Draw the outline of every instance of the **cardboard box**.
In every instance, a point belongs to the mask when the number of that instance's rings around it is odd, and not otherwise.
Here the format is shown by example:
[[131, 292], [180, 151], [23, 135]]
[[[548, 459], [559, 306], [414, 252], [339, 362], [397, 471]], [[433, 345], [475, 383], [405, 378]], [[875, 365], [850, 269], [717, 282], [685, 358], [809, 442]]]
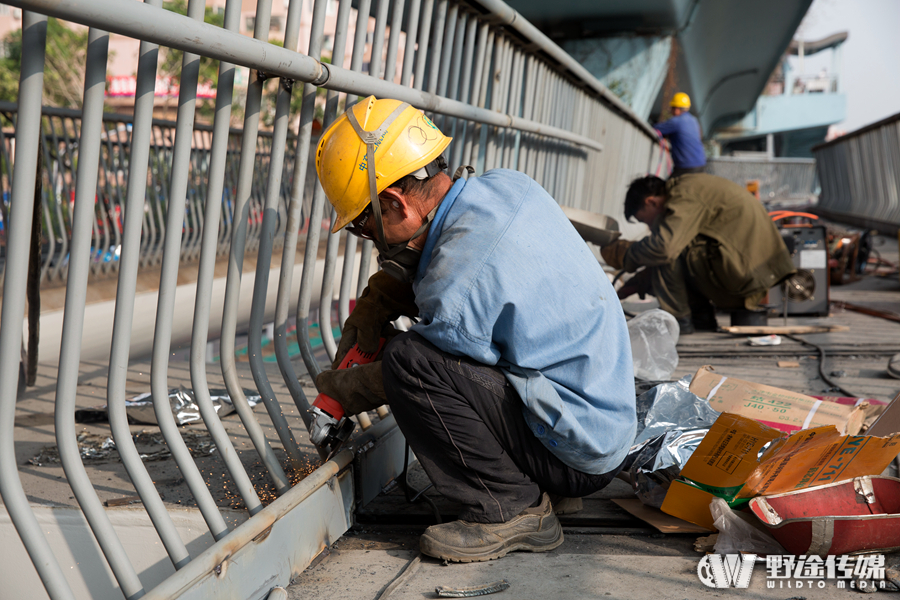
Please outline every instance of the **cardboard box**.
[[738, 414], [754, 419], [783, 432], [792, 432], [815, 427], [833, 425], [840, 433], [854, 435], [860, 431], [865, 417], [865, 405], [847, 406], [820, 400], [794, 392], [721, 375], [712, 371], [712, 367], [704, 366], [699, 369], [692, 379], [690, 391], [700, 397], [708, 400], [712, 408], [720, 412]]
[[880, 474], [900, 451], [900, 432], [887, 437], [841, 435], [832, 425], [795, 432], [788, 435], [749, 418], [724, 412], [717, 420], [681, 471], [682, 482], [672, 482], [661, 509], [666, 513], [705, 527], [710, 523], [709, 506], [710, 494], [721, 497], [734, 507], [742, 505], [755, 496], [770, 495], [847, 480], [860, 476]]
[[867, 431], [867, 434], [872, 435], [881, 436], [900, 431], [900, 393], [898, 393], [887, 407], [883, 411], [877, 419]]

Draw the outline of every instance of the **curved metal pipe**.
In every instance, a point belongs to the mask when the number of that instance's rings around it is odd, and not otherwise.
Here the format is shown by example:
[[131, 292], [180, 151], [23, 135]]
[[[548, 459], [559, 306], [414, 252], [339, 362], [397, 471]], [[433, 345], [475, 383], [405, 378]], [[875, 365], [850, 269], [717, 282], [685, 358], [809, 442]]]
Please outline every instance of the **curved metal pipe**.
[[17, 210], [12, 212], [8, 234], [2, 309], [0, 309], [0, 496], [46, 590], [53, 600], [74, 600], [74, 595], [30, 506], [22, 485], [15, 456], [14, 429], [19, 366], [25, 309], [25, 290], [21, 283], [27, 276], [38, 154], [41, 135], [41, 107], [47, 22], [46, 16], [26, 11], [23, 16], [22, 46], [29, 51], [22, 53], [18, 102], [21, 108], [16, 125], [18, 157], [13, 167], [15, 184], [12, 190], [11, 201], [16, 203]]
[[56, 390], [55, 419], [55, 430], [60, 459], [66, 476], [88, 523], [123, 593], [129, 600], [143, 596], [144, 589], [94, 489], [81, 459], [76, 435], [75, 412], [79, 370], [79, 362], [84, 322], [84, 308], [91, 257], [91, 225], [94, 218], [94, 201], [98, 177], [97, 164], [99, 160], [109, 35], [97, 29], [90, 29], [88, 36], [82, 124], [79, 145], [72, 237]]
[[[191, 341], [190, 372], [194, 395], [202, 417], [223, 459], [237, 489], [249, 513], [253, 515], [263, 508], [260, 500], [212, 403], [207, 378], [206, 352], [218, 240], [218, 229], [222, 206], [221, 202], [226, 164], [235, 68], [231, 63], [220, 62], [212, 140], [210, 147], [205, 223], [200, 244], [200, 254]], [[256, 420], [252, 419], [245, 429], [277, 489], [286, 487], [290, 483]], [[227, 29], [238, 29], [240, 14], [241, 0], [227, 0], [225, 11], [224, 24]]]
[[[224, 302], [222, 328], [220, 340], [220, 360], [225, 383], [236, 409], [245, 426], [256, 418], [247, 402], [236, 367], [234, 356], [240, 286], [246, 241], [259, 126], [259, 117], [263, 84], [259, 71], [253, 71], [248, 85], [238, 178], [237, 193], [234, 209], [234, 223]], [[273, 425], [285, 451], [292, 460], [299, 463], [302, 459], [297, 443], [279, 407], [270, 400], [264, 403]], [[257, 6], [257, 15], [254, 35], [261, 39], [268, 36], [271, 0], [260, 0]], [[278, 47], [269, 45], [273, 49]]]

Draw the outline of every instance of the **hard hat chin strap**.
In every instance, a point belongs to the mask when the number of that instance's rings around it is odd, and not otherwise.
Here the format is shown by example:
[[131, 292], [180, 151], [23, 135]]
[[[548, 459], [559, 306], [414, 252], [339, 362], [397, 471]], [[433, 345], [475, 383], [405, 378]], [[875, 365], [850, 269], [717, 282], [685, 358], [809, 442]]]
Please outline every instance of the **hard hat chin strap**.
[[[382, 215], [378, 198], [374, 156], [376, 148], [387, 133], [388, 126], [410, 105], [402, 102], [382, 123], [378, 128], [372, 131], [366, 131], [360, 125], [352, 109], [347, 111], [348, 120], [359, 137], [366, 145], [366, 169], [368, 173], [370, 200], [378, 234], [373, 241], [379, 252], [379, 262], [386, 273], [400, 280], [410, 281], [414, 279], [420, 255], [419, 251], [409, 247], [409, 243], [424, 233], [430, 225], [437, 210], [437, 206], [428, 213], [423, 223], [407, 241], [391, 245], [386, 244]], [[429, 170], [427, 176], [433, 176]]]
[[386, 253], [389, 249], [384, 240], [384, 234], [383, 221], [378, 198], [374, 156], [376, 148], [384, 138], [390, 125], [410, 105], [402, 102], [382, 123], [378, 128], [372, 131], [367, 131], [362, 128], [357, 119], [353, 109], [347, 111], [348, 120], [358, 136], [366, 145], [366, 169], [368, 174], [370, 198], [376, 225], [379, 234], [374, 242], [380, 253]]

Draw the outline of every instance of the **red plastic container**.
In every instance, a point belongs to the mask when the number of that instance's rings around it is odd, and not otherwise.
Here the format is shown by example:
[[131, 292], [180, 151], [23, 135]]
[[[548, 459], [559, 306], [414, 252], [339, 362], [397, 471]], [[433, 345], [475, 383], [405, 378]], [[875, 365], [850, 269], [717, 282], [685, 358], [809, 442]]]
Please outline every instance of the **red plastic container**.
[[775, 495], [753, 498], [749, 505], [751, 510], [769, 529], [771, 533], [789, 553], [797, 555], [838, 555], [878, 551], [888, 552], [900, 549], [900, 479], [877, 476], [866, 476], [847, 481]]

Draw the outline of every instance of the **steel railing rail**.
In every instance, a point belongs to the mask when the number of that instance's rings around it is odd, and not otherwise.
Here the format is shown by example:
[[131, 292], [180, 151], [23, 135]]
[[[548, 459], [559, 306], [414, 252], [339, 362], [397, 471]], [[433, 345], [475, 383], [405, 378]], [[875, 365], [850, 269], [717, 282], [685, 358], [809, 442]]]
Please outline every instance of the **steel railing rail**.
[[22, 44], [31, 51], [22, 54], [18, 103], [23, 107], [16, 124], [20, 140], [17, 149], [18, 156], [13, 169], [13, 177], [17, 183], [11, 194], [11, 201], [16, 207], [9, 213], [6, 264], [7, 276], [4, 281], [4, 300], [0, 317], [0, 495], [46, 589], [53, 600], [75, 598], [29, 504], [19, 476], [15, 457], [14, 428], [19, 362], [22, 340], [22, 324], [25, 308], [24, 282], [27, 277], [30, 237], [35, 197], [35, 177], [40, 136], [41, 104], [47, 24], [46, 16], [25, 11], [23, 15]]
[[[329, 0], [314, 1], [307, 54], [298, 53], [302, 1], [289, 2], [283, 47], [267, 43], [272, 0], [258, 1], [253, 39], [236, 33], [241, 2], [227, 0], [223, 28], [202, 23], [203, 0], [191, 0], [185, 17], [161, 8], [162, 0], [16, 0], [10, 3], [26, 9], [20, 103], [0, 109], [16, 127], [14, 162], [5, 131], [0, 150], [7, 173], [0, 173], [0, 189], [12, 179], [11, 202], [0, 198], [4, 298], [0, 318], [0, 494], [51, 599], [75, 597], [70, 581], [80, 570], [61, 570], [29, 504], [15, 465], [14, 420], [31, 218], [38, 213], [45, 225], [44, 276], [49, 281], [67, 280], [67, 295], [56, 394], [58, 445], [66, 476], [102, 552], [98, 559], [110, 568], [124, 597], [203, 597], [252, 593], [305, 567], [322, 545], [347, 529], [354, 499], [367, 502], [399, 471], [403, 443], [387, 407], [355, 417], [366, 432], [352, 454], [346, 450], [298, 483], [298, 464], [316, 457], [303, 429], [293, 429], [263, 357], [273, 250], [283, 247], [274, 313], [273, 342], [278, 369], [293, 405], [307, 427], [309, 405], [300, 377], [313, 378], [334, 358], [337, 342], [333, 329], [342, 325], [371, 271], [372, 243], [329, 231], [334, 217], [320, 184], [310, 178], [317, 111], [325, 129], [360, 96], [394, 97], [427, 111], [453, 140], [445, 152], [452, 168], [472, 164], [477, 175], [497, 167], [520, 169], [533, 177], [564, 205], [620, 216], [627, 180], [653, 169], [660, 152], [654, 132], [569, 56], [502, 2], [486, 0], [478, 6], [450, 0], [338, 0], [331, 48], [325, 47]], [[122, 552], [120, 539], [95, 494], [72, 433], [87, 286], [92, 277], [118, 277], [106, 390], [110, 428], [123, 463], [161, 543], [175, 574], [152, 581]], [[214, 542], [207, 551], [192, 557], [135, 446], [124, 407], [139, 273], [142, 266], [161, 269], [149, 380], [159, 427]], [[250, 516], [246, 524], [230, 529], [171, 416], [167, 397], [171, 351], [175, 347], [178, 269], [188, 260], [199, 263], [189, 350], [193, 393], [224, 469]], [[83, 112], [40, 107], [46, 14], [91, 27]], [[210, 322], [216, 302], [222, 302], [220, 349], [222, 378], [252, 446], [279, 497], [266, 507], [212, 404], [207, 371]], [[101, 114], [107, 31], [140, 39], [134, 118]], [[184, 51], [176, 122], [161, 122], [152, 118], [159, 44]], [[199, 57], [220, 60], [214, 124], [194, 125]], [[291, 464], [283, 466], [241, 387], [252, 379], [266, 407], [265, 416]], [[241, 130], [229, 128], [236, 66], [251, 67]], [[263, 85], [279, 77], [273, 131], [259, 129]], [[249, 310], [241, 308], [242, 266], [249, 251], [258, 255]], [[249, 378], [235, 361], [238, 332], [247, 327]], [[216, 259], [228, 255], [223, 299], [214, 298]], [[288, 132], [292, 93], [303, 95], [296, 133]], [[323, 348], [315, 350], [310, 331], [315, 314]], [[288, 564], [274, 541], [291, 544]], [[43, 176], [44, 194], [35, 196], [35, 175]], [[47, 164], [45, 174], [36, 173], [39, 151]], [[293, 308], [296, 349], [289, 335]], [[324, 105], [317, 109], [316, 98], [324, 90]], [[328, 52], [332, 65], [319, 61]]]
[[[306, 323], [310, 318], [310, 310], [313, 291], [312, 284], [316, 267], [321, 229], [310, 227], [308, 233], [301, 276], [300, 293], [295, 313], [296, 323]], [[309, 53], [314, 56], [321, 55], [324, 44], [324, 23], [327, 9], [322, 2], [316, 2], [313, 9], [309, 46]], [[306, 336], [299, 336], [298, 342], [303, 363], [314, 380], [322, 369], [314, 355], [310, 339]], [[323, 193], [320, 185], [316, 185], [310, 207], [310, 223], [321, 223], [325, 214]], [[316, 87], [306, 85], [304, 89], [303, 107], [313, 104], [316, 94]], [[370, 69], [377, 70], [381, 56], [380, 49], [376, 54], [377, 38], [383, 38], [383, 34], [373, 39], [373, 44]], [[331, 124], [326, 119], [331, 117], [331, 110], [323, 115], [323, 128]], [[376, 33], [386, 16], [386, 10], [376, 21]], [[300, 116], [302, 124], [303, 118], [312, 118], [312, 112]]]
[[[274, 327], [276, 360], [280, 371], [294, 403], [298, 409], [307, 428], [310, 424], [309, 405], [291, 361], [288, 346], [288, 322], [290, 310], [290, 297], [296, 253], [287, 251], [282, 254], [282, 260], [277, 297]], [[305, 165], [309, 159], [310, 141], [312, 136], [317, 88], [309, 83], [300, 86], [303, 100], [298, 131], [297, 164]], [[298, 225], [300, 221], [307, 170], [299, 167], [295, 172], [288, 212], [288, 224], [285, 240], [285, 248], [296, 248]], [[302, 281], [308, 281], [312, 276], [318, 249], [319, 227], [310, 227], [304, 257]], [[323, 39], [324, 11], [314, 9], [308, 51], [310, 55], [320, 55]], [[360, 27], [362, 23], [368, 24], [369, 0], [360, 0], [356, 42], [364, 46], [367, 27]], [[309, 301], [312, 286], [302, 285], [296, 309], [299, 318], [302, 306]], [[320, 223], [321, 211], [317, 217], [310, 206], [310, 223]], [[301, 352], [305, 352], [306, 345], [298, 333], [298, 345]], [[358, 59], [361, 63], [362, 51], [360, 47]], [[308, 309], [304, 315], [308, 319]], [[304, 319], [296, 323], [305, 323]]]
[[600, 96], [633, 124], [644, 131], [650, 138], [655, 140], [658, 135], [650, 125], [635, 114], [628, 105], [623, 102], [611, 92], [585, 68], [526, 19], [511, 7], [501, 0], [475, 0], [479, 4], [500, 20], [501, 24], [510, 26], [525, 37], [530, 42], [535, 44], [561, 66], [576, 76], [578, 80]]
[[[41, 277], [44, 284], [51, 285], [65, 282], [72, 231], [72, 213], [79, 148], [82, 111], [72, 109], [43, 107], [43, 122], [44, 185], [41, 199], [44, 235]], [[91, 279], [111, 278], [118, 271], [126, 190], [124, 179], [118, 174], [127, 170], [131, 152], [133, 116], [105, 112], [103, 118], [98, 176], [94, 201], [95, 218], [92, 222]], [[164, 215], [167, 193], [158, 193], [168, 188], [172, 155], [170, 143], [176, 122], [153, 119], [152, 125], [155, 141], [150, 150], [150, 174], [153, 184], [147, 188], [141, 246], [141, 266], [161, 265], [161, 249], [165, 239]], [[203, 176], [208, 168], [212, 126], [195, 123], [191, 151], [191, 175], [188, 181], [184, 229], [181, 247], [181, 262], [198, 261], [205, 218], [201, 199], [206, 197], [207, 180]], [[218, 223], [219, 257], [227, 254], [229, 245], [221, 240], [230, 231], [232, 182], [228, 181], [219, 192], [218, 200], [225, 214], [224, 222]], [[272, 132], [260, 132], [261, 151], [257, 153], [256, 172], [264, 172], [273, 148]], [[285, 184], [279, 191], [277, 246], [287, 223], [282, 216], [289, 197], [289, 189]], [[0, 152], [6, 167], [10, 166], [15, 133], [0, 135]], [[10, 176], [0, 177], [0, 219], [6, 221]], [[230, 147], [241, 140], [241, 129], [227, 129], [230, 139], [226, 161], [233, 166], [238, 154]], [[289, 145], [283, 157], [285, 179], [289, 182], [293, 176], [294, 148]], [[0, 102], [0, 112], [12, 122], [18, 109], [16, 103]], [[256, 178], [254, 182], [253, 203], [259, 203], [259, 188], [266, 183]], [[5, 227], [0, 227], [0, 259], [5, 254], [3, 241], [7, 234]], [[0, 260], [0, 283], [3, 277], [3, 266]]]
[[[272, 160], [268, 173], [267, 193], [258, 254], [250, 317], [250, 331], [260, 331], [264, 327], [265, 309], [268, 279], [275, 236], [274, 232], [279, 204], [284, 150], [286, 145], [291, 95], [291, 82], [281, 81], [279, 85], [276, 100], [276, 110], [274, 123]], [[252, 377], [274, 421], [280, 425], [279, 435], [289, 455], [297, 462], [301, 459], [300, 452], [281, 416], [281, 409], [266, 372], [263, 362], [261, 336], [250, 336], [248, 340], [248, 353]], [[289, 8], [284, 40], [284, 48], [295, 48], [299, 41], [300, 19], [300, 4], [295, 2]], [[268, 18], [259, 19], [259, 14], [256, 23], [260, 37], [268, 34]], [[262, 1], [257, 7], [266, 6]], [[294, 446], [288, 447], [293, 442]]]
[[[228, 267], [220, 345], [221, 367], [227, 390], [236, 408], [240, 407], [239, 415], [245, 423], [255, 420], [241, 385], [235, 362], [235, 342], [237, 331], [237, 315], [247, 230], [247, 215], [250, 209], [250, 197], [254, 173], [252, 158], [256, 150], [263, 82], [257, 70], [252, 72], [246, 96], [240, 165], [234, 210], [235, 224], [232, 233], [231, 252]], [[301, 460], [300, 451], [279, 407], [274, 405], [271, 398], [264, 398], [267, 412], [273, 419], [277, 432], [286, 452], [298, 464]], [[269, 13], [264, 10], [271, 7], [271, 0], [262, 0], [257, 6], [255, 36], [262, 38], [268, 35]], [[287, 482], [276, 476], [276, 485], [281, 492]]]
[[[321, 290], [319, 300], [319, 326], [321, 338], [329, 358], [333, 360], [336, 354], [337, 348], [332, 331], [332, 306], [331, 299], [334, 293], [333, 281], [337, 265], [337, 259], [340, 240], [340, 236], [328, 236]], [[332, 62], [343, 65], [349, 26], [350, 10], [351, 6], [347, 3], [343, 3], [339, 6], [336, 22], [336, 28], [332, 52]], [[339, 94], [331, 90], [327, 93], [324, 113], [325, 123], [331, 123], [337, 118]], [[322, 194], [324, 203], [324, 193], [319, 185], [314, 202], [319, 201], [318, 195]], [[335, 213], [331, 209], [331, 220], [333, 223]], [[389, 44], [388, 53], [392, 53]]]
[[[179, 90], [177, 123], [173, 143], [173, 153], [166, 226], [169, 234], [165, 237], [159, 285], [159, 293], [152, 351], [151, 376], [151, 391], [154, 409], [160, 429], [181, 471], [214, 538], [219, 540], [228, 532], [228, 528], [179, 431], [168, 399], [168, 372], [178, 268], [183, 251], [182, 226], [184, 222], [194, 120], [200, 56], [185, 52], [183, 56]], [[244, 499], [251, 513], [259, 509], [259, 501], [243, 467], [230, 472], [241, 491], [247, 495]], [[226, 434], [218, 438], [225, 445], [216, 447], [228, 465], [232, 467], [235, 451]], [[203, 20], [205, 5], [203, 0], [190, 0], [187, 10], [189, 18]]]
[[[10, 0], [9, 5], [25, 8], [29, 7], [48, 15], [108, 30], [125, 36], [141, 38], [163, 45], [221, 60], [236, 62], [273, 76], [327, 86], [333, 90], [360, 95], [397, 98], [425, 110], [446, 114], [485, 124], [508, 127], [570, 142], [598, 151], [604, 147], [594, 140], [566, 130], [471, 106], [329, 65], [289, 50], [236, 34], [230, 34], [215, 26], [195, 21], [175, 13], [159, 14], [136, 0], [28, 0]], [[126, 11], [131, 17], [126, 21], [118, 17]]]
[[[208, 225], [203, 230], [194, 314], [190, 367], [193, 390], [204, 421], [207, 425], [217, 446], [229, 449], [226, 457], [229, 473], [241, 482], [239, 493], [252, 514], [262, 508], [257, 494], [245, 475], [241, 475], [243, 468], [225, 431], [218, 419], [211, 399], [205, 366], [207, 362], [207, 344], [218, 239], [218, 224], [221, 216], [223, 181], [228, 150], [228, 126], [231, 115], [235, 67], [232, 63], [220, 62], [215, 113], [215, 127], [209, 160], [209, 184], [207, 190], [205, 221]], [[287, 487], [287, 478], [259, 424], [248, 412], [249, 407], [244, 403], [234, 405], [241, 410], [240, 415], [253, 445], [274, 482], [277, 491]], [[240, 4], [233, 0], [225, 5], [224, 27], [229, 30], [237, 30], [240, 17]]]
[[885, 232], [900, 228], [900, 113], [892, 116], [813, 148], [816, 157], [818, 173], [823, 189], [816, 209], [828, 216], [860, 226], [878, 228]]
[[[124, 466], [141, 499], [173, 565], [178, 569], [189, 563], [190, 555], [143, 463], [131, 437], [125, 407], [126, 387], [138, 271], [140, 260], [140, 237], [143, 218], [139, 221], [136, 217], [142, 215], [150, 154], [149, 150], [153, 134], [152, 121], [158, 45], [142, 40], [136, 80], [135, 109], [131, 158], [129, 165], [123, 241], [120, 258], [107, 387], [108, 416], [111, 430]], [[160, 7], [163, 0], [152, 0], [151, 5]]]
[[743, 186], [750, 181], [758, 181], [760, 198], [765, 201], [791, 199], [810, 201], [818, 192], [818, 180], [816, 174], [816, 160], [804, 158], [770, 158], [716, 157], [707, 160], [706, 172], [731, 180]]
[[96, 188], [97, 170], [91, 168], [99, 159], [100, 152], [105, 81], [105, 66], [108, 56], [109, 35], [93, 28], [89, 32], [87, 63], [84, 91], [84, 132], [80, 141], [80, 157], [75, 194], [75, 208], [72, 227], [71, 262], [69, 269], [61, 347], [65, 349], [61, 354], [56, 388], [55, 429], [62, 465], [76, 497], [126, 598], [136, 598], [144, 595], [144, 589], [133, 566], [128, 560], [121, 542], [114, 532], [112, 525], [97, 496], [79, 455], [75, 421], [76, 393], [79, 371], [79, 353], [75, 350], [81, 346], [84, 322], [83, 308], [86, 299], [90, 253], [91, 231], [94, 213], [93, 193]]

